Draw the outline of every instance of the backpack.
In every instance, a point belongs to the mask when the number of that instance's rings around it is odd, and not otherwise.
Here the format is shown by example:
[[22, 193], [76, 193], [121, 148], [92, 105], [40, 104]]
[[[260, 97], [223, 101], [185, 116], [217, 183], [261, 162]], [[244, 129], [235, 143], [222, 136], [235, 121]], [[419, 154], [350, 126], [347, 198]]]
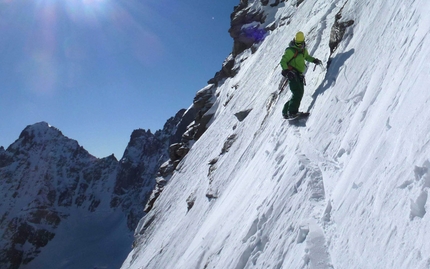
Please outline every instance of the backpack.
[[291, 41], [289, 47], [286, 47], [288, 48], [286, 49], [291, 48], [295, 49], [295, 52], [293, 56], [287, 63], [288, 69], [292, 70], [292, 67], [289, 65], [292, 60], [296, 58], [299, 53], [302, 53], [304, 56], [304, 52], [306, 47], [306, 43], [304, 41], [303, 47], [301, 49], [297, 49], [297, 48], [292, 46], [292, 44], [294, 41], [295, 40]]

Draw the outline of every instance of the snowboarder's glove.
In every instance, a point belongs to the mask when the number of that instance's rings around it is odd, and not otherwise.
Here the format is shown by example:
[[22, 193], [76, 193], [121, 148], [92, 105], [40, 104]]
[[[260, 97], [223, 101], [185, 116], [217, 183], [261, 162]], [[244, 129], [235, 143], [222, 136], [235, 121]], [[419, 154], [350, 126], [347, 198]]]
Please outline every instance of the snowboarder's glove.
[[296, 78], [296, 74], [295, 72], [291, 70], [286, 69], [282, 71], [282, 75], [285, 77], [286, 77], [290, 80], [295, 80]]
[[291, 70], [289, 70], [287, 74], [288, 79], [291, 81], [296, 80], [297, 78], [296, 72], [295, 72]]
[[289, 70], [287, 69], [282, 70], [282, 74], [281, 72], [282, 76], [287, 77]]
[[322, 61], [316, 58], [315, 58], [313, 62], [314, 64], [318, 65], [322, 64]]

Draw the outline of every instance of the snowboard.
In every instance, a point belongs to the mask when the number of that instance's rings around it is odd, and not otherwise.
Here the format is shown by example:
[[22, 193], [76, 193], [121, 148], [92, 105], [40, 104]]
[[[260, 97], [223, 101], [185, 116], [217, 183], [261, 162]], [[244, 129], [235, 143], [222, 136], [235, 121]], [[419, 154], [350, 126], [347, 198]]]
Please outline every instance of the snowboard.
[[287, 119], [290, 123], [293, 123], [301, 120], [304, 119], [306, 120], [309, 116], [311, 114], [308, 112], [299, 112], [296, 117]]

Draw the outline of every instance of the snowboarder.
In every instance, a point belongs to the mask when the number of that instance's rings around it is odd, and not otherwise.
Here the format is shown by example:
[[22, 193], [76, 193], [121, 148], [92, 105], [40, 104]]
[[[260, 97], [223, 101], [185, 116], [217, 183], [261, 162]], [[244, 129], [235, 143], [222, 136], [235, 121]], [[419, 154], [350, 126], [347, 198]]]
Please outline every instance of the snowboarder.
[[305, 45], [305, 38], [304, 33], [299, 31], [290, 43], [283, 56], [280, 62], [282, 69], [282, 75], [288, 78], [290, 89], [292, 93], [291, 99], [283, 106], [282, 114], [285, 119], [293, 119], [298, 117], [303, 112], [299, 112], [299, 108], [304, 92], [304, 88], [305, 82], [303, 73], [304, 73], [306, 68], [305, 61], [312, 62], [318, 65], [323, 63], [320, 60], [309, 55]]

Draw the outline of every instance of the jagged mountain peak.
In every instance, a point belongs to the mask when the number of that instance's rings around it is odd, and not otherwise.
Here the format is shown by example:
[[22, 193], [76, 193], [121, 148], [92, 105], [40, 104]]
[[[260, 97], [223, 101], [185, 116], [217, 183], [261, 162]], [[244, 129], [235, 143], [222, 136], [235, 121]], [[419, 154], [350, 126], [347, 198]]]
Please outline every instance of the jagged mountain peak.
[[[45, 122], [40, 122], [35, 124], [29, 125], [22, 131], [18, 139], [11, 145], [7, 149], [8, 152], [16, 154], [18, 152], [22, 152], [31, 150], [36, 151], [49, 153], [51, 156], [56, 152], [62, 156], [66, 152], [73, 152], [73, 154], [82, 155], [90, 155], [76, 140], [71, 139], [66, 136], [58, 129]], [[91, 155], [92, 158], [95, 158]]]
[[62, 132], [58, 129], [50, 125], [46, 122], [42, 121], [31, 125], [28, 125], [21, 133], [19, 137], [19, 139], [23, 138], [24, 139], [33, 139], [37, 138], [42, 139], [49, 139], [60, 136], [63, 136]]
[[149, 130], [141, 129], [137, 129], [133, 131], [131, 135], [131, 140], [132, 140], [138, 137], [147, 136], [151, 136], [152, 134], [152, 132], [148, 129]]
[[132, 160], [137, 164], [140, 160], [140, 155], [148, 153], [154, 153], [158, 149], [157, 145], [158, 139], [154, 134], [152, 134], [150, 130], [140, 129], [135, 129], [130, 136], [130, 140], [125, 151], [123, 156], [121, 160], [122, 163], [129, 162]]

